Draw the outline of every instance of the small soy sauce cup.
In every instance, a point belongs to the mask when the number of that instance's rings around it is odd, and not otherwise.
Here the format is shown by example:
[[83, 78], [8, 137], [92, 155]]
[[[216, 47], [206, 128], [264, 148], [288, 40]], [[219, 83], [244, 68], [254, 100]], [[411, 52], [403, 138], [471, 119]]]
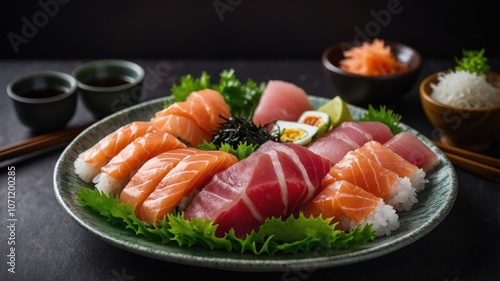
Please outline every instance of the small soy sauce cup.
[[144, 69], [139, 65], [129, 61], [113, 59], [104, 59], [102, 60], [91, 61], [81, 65], [74, 70], [72, 75], [76, 79], [79, 90], [80, 96], [87, 109], [93, 113], [94, 117], [100, 119], [127, 107], [137, 104], [140, 100], [142, 95], [142, 89], [141, 85], [145, 75]]
[[17, 116], [22, 124], [29, 128], [34, 134], [51, 132], [64, 128], [74, 115], [77, 103], [77, 85], [76, 81], [72, 76], [65, 73], [54, 71], [43, 71], [26, 75], [18, 78], [9, 83], [7, 87], [7, 93], [13, 103]]

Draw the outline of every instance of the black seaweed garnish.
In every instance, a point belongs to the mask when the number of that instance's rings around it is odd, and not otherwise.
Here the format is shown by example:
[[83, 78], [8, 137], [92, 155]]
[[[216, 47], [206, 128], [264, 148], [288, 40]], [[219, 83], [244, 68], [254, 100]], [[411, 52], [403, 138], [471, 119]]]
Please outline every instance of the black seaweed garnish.
[[240, 118], [233, 116], [226, 118], [221, 116], [221, 118], [225, 120], [225, 122], [219, 124], [218, 131], [213, 137], [212, 142], [218, 147], [225, 143], [231, 145], [235, 150], [240, 142], [245, 142], [248, 144], [253, 144], [259, 146], [269, 140], [279, 142], [279, 136], [268, 129], [268, 128], [272, 123], [261, 125], [257, 125], [249, 118]]

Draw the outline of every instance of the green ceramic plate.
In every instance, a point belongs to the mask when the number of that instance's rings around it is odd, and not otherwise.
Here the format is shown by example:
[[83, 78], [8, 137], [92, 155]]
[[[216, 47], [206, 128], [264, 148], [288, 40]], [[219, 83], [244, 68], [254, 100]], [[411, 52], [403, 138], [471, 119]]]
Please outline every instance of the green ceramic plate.
[[[108, 223], [97, 214], [81, 206], [76, 200], [77, 189], [81, 186], [93, 187], [82, 181], [74, 172], [73, 163], [79, 154], [116, 129], [132, 121], [149, 120], [155, 112], [162, 109], [165, 99], [157, 99], [134, 106], [114, 114], [89, 127], [70, 143], [60, 157], [56, 165], [54, 175], [54, 185], [56, 197], [63, 208], [78, 224], [101, 239], [117, 247], [142, 255], [169, 262], [205, 267], [244, 271], [281, 271], [299, 269], [313, 269], [350, 264], [378, 257], [395, 251], [414, 242], [431, 231], [442, 221], [452, 208], [456, 197], [458, 187], [456, 173], [452, 165], [440, 150], [428, 139], [413, 129], [403, 124], [403, 130], [413, 132], [439, 156], [441, 164], [427, 174], [429, 182], [424, 190], [418, 194], [418, 203], [409, 211], [400, 213], [400, 228], [389, 236], [377, 238], [363, 247], [353, 251], [346, 252], [324, 253], [311, 252], [291, 255], [281, 254], [270, 256], [236, 253], [219, 250], [206, 250], [199, 248], [180, 247], [174, 243], [163, 245], [148, 241], [127, 230]], [[363, 114], [366, 110], [353, 106], [349, 106], [354, 119]], [[328, 100], [324, 98], [310, 97], [315, 109]]]

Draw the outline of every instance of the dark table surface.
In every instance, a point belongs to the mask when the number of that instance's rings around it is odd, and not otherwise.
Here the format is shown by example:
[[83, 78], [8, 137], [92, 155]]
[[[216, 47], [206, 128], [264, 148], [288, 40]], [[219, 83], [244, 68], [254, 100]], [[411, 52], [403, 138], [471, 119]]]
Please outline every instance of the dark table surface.
[[[0, 175], [0, 208], [2, 215], [0, 247], [1, 251], [0, 280], [171, 280], [212, 280], [233, 278], [237, 280], [439, 280], [500, 280], [500, 188], [498, 184], [456, 167], [459, 183], [459, 193], [453, 208], [444, 221], [424, 237], [405, 247], [389, 254], [369, 260], [344, 266], [311, 270], [299, 270], [291, 272], [236, 272], [164, 262], [125, 251], [102, 241], [77, 224], [60, 206], [54, 194], [53, 179], [54, 166], [63, 150], [64, 146], [2, 164]], [[294, 82], [312, 95], [331, 97], [335, 96], [323, 74], [319, 60], [309, 61], [284, 60], [276, 61], [233, 61], [133, 60], [145, 68], [152, 82], [143, 100], [148, 100], [169, 95], [170, 88], [180, 77], [189, 73], [198, 76], [203, 70], [215, 77], [224, 69], [234, 68], [238, 77], [242, 80], [249, 78], [259, 81], [278, 79]], [[6, 145], [31, 137], [31, 133], [18, 121], [11, 103], [4, 90], [9, 82], [18, 76], [41, 70], [55, 70], [70, 73], [84, 61], [78, 60], [55, 61], [51, 60], [0, 61], [0, 89], [5, 92], [0, 96], [0, 146]], [[396, 112], [403, 115], [402, 121], [432, 139], [433, 129], [422, 111], [416, 84], [405, 96], [392, 106]], [[7, 179], [9, 166], [14, 166], [16, 171], [16, 221], [15, 237], [16, 263], [15, 274], [8, 272], [8, 239], [11, 232], [7, 227]], [[420, 79], [436, 71], [446, 69], [453, 64], [452, 60], [434, 61], [424, 61]], [[68, 126], [75, 126], [95, 121], [80, 100], [74, 117]], [[490, 60], [494, 70], [500, 69], [500, 60]], [[490, 152], [498, 157], [498, 149]]]

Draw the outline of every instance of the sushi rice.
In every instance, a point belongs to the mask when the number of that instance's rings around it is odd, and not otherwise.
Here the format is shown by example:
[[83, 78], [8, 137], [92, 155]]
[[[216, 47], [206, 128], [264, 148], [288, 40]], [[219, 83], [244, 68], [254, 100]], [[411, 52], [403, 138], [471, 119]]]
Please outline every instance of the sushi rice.
[[119, 194], [122, 190], [128, 181], [129, 180], [128, 176], [127, 178], [122, 180], [118, 180], [106, 173], [100, 173], [93, 179], [93, 183], [95, 183], [95, 187], [106, 194], [111, 195]]
[[100, 168], [106, 164], [108, 162], [99, 162], [89, 163], [85, 161], [81, 158], [77, 158], [74, 163], [75, 172], [83, 181], [87, 182], [91, 182], [93, 178], [95, 178], [100, 172]]
[[414, 188], [417, 193], [425, 189], [425, 184], [429, 182], [428, 179], [424, 178], [426, 177], [426, 172], [421, 168], [417, 169], [412, 175], [409, 176], [409, 179], [413, 188]]
[[389, 205], [384, 203], [383, 200], [380, 200], [379, 204], [373, 212], [364, 219], [358, 222], [347, 217], [343, 217], [340, 221], [341, 225], [344, 229], [353, 229], [358, 226], [362, 227], [370, 223], [373, 230], [376, 237], [377, 236], [390, 235], [392, 231], [398, 230], [400, 224], [398, 215], [393, 207]]
[[390, 188], [390, 192], [387, 199], [387, 203], [392, 206], [399, 211], [406, 210], [410, 210], [413, 205], [418, 202], [415, 189], [412, 185], [408, 177], [402, 177]]
[[197, 188], [195, 189], [185, 196], [184, 196], [176, 207], [177, 211], [185, 211], [191, 203], [192, 201], [198, 194], [202, 189], [203, 188]]

